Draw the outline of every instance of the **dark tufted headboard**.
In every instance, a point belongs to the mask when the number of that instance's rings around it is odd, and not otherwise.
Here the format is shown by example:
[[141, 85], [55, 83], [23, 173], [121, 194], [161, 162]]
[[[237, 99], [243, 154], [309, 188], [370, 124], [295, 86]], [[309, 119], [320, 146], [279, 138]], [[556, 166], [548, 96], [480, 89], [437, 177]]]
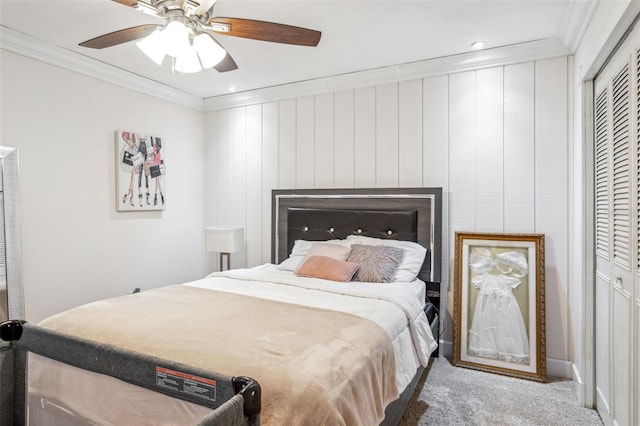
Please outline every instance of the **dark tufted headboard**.
[[417, 213], [416, 209], [406, 210], [377, 210], [301, 208], [289, 207], [287, 211], [287, 251], [290, 252], [296, 239], [318, 240], [341, 239], [345, 238], [349, 235], [361, 235], [378, 238], [390, 238], [400, 240], [417, 241]]
[[272, 263], [279, 263], [287, 257], [297, 239], [316, 241], [346, 238], [350, 234], [400, 240], [415, 241], [427, 248], [427, 255], [419, 276], [423, 281], [439, 283], [441, 263], [441, 201], [442, 193], [440, 188], [389, 188], [387, 189], [323, 189], [301, 190], [274, 190], [272, 204]]

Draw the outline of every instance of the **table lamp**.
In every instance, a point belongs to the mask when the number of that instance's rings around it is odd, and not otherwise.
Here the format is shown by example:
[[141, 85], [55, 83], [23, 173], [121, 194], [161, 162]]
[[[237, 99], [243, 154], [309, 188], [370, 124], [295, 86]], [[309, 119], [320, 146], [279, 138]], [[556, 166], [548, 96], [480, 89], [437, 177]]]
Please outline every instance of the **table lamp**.
[[244, 229], [241, 227], [221, 226], [205, 227], [205, 246], [207, 252], [220, 252], [219, 265], [219, 270], [222, 271], [223, 265], [223, 257], [226, 256], [227, 271], [230, 269], [230, 254], [236, 252], [242, 251], [244, 246]]

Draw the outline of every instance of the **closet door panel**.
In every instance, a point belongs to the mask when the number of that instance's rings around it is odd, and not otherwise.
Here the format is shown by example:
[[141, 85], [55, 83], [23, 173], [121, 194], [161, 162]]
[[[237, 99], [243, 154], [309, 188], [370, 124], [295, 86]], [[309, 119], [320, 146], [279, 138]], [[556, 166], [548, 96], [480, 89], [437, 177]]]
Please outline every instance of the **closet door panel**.
[[[613, 79], [611, 90], [611, 130], [612, 150], [611, 154], [612, 206], [612, 243], [613, 263], [625, 271], [630, 271], [632, 255], [631, 210], [631, 141], [630, 124], [629, 68], [626, 64]], [[622, 286], [630, 286], [634, 283], [630, 278], [621, 281]]]
[[630, 325], [630, 295], [614, 282], [613, 290], [613, 324], [612, 347], [614, 348], [612, 361], [613, 379], [613, 414], [616, 422], [620, 425], [631, 425], [631, 382], [632, 378], [631, 371], [630, 346], [631, 342]]
[[[636, 354], [635, 365], [635, 398], [636, 403], [635, 412], [635, 418], [636, 420], [640, 418], [640, 359], [638, 359], [640, 351], [640, 336], [638, 336], [640, 329], [640, 298], [637, 298], [634, 309], [635, 309], [635, 316], [636, 320], [635, 327], [635, 342], [633, 342], [635, 350], [632, 352]], [[636, 296], [640, 294], [639, 292], [636, 292]]]
[[[640, 298], [637, 298], [635, 305], [635, 316], [636, 320], [635, 327], [635, 341], [634, 345], [635, 349], [632, 353], [636, 354], [635, 365], [635, 399], [636, 403], [635, 412], [635, 418], [636, 420], [640, 418], [640, 359], [638, 359], [640, 351], [640, 336], [638, 336], [640, 329]], [[636, 291], [636, 295], [640, 295], [640, 292]]]
[[[611, 346], [610, 321], [596, 321], [596, 364], [604, 366], [610, 366], [610, 350]], [[607, 276], [597, 272], [596, 277], [596, 301], [597, 299], [596, 314], [596, 318], [609, 318], [610, 314], [610, 282]], [[596, 389], [599, 405], [606, 407], [604, 411], [610, 413], [610, 379], [611, 368], [598, 368], [596, 372]]]
[[[640, 386], [638, 369], [640, 362], [638, 355], [639, 314], [637, 301], [640, 278], [640, 158], [639, 128], [640, 84], [638, 79], [640, 64], [638, 53], [640, 38], [640, 26], [636, 27], [620, 45], [594, 80], [595, 210], [596, 299], [596, 387], [598, 394], [596, 407], [606, 425], [635, 425], [640, 421], [639, 392]], [[605, 295], [600, 277], [606, 277], [609, 300], [602, 299]]]
[[633, 222], [638, 178], [634, 165], [634, 146], [632, 137], [633, 115], [631, 100], [631, 70], [629, 66], [629, 55], [620, 66], [614, 60], [612, 67], [615, 71], [609, 85], [610, 97], [611, 183], [611, 213], [612, 292], [613, 301], [610, 319], [612, 324], [611, 355], [612, 386], [611, 391], [611, 410], [614, 422], [622, 425], [631, 424], [632, 393], [631, 328], [633, 324], [631, 316], [632, 311], [631, 296], [637, 264], [637, 248], [636, 233], [637, 223]]
[[[595, 248], [597, 257], [604, 261], [597, 264], [597, 270], [604, 266], [610, 267], [610, 221], [609, 208], [611, 188], [610, 190], [609, 138], [608, 91], [606, 86], [601, 88], [596, 97], [594, 111], [594, 121], [595, 125], [594, 136], [595, 146], [594, 153], [595, 175], [594, 179], [595, 185]], [[610, 277], [610, 272], [605, 275]]]

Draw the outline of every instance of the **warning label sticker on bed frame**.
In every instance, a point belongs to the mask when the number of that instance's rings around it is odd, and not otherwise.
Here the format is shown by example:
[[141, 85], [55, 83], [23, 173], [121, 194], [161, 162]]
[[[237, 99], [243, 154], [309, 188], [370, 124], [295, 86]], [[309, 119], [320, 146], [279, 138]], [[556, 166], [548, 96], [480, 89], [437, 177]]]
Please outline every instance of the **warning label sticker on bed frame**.
[[161, 387], [173, 390], [174, 391], [183, 393], [209, 401], [215, 401], [216, 397], [216, 381], [209, 379], [171, 370], [160, 367], [156, 367], [156, 384]]

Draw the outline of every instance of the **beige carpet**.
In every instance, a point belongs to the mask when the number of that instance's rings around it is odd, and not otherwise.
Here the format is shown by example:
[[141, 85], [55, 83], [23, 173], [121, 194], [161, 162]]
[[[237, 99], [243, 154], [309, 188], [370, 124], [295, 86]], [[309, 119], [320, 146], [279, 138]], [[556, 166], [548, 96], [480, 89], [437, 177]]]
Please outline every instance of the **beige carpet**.
[[436, 358], [423, 375], [401, 420], [400, 426], [449, 425], [515, 425], [519, 426], [536, 425], [588, 426], [593, 425], [599, 426], [603, 424], [596, 411], [579, 406], [577, 402], [575, 382], [551, 378], [546, 384], [452, 366], [446, 358]]

